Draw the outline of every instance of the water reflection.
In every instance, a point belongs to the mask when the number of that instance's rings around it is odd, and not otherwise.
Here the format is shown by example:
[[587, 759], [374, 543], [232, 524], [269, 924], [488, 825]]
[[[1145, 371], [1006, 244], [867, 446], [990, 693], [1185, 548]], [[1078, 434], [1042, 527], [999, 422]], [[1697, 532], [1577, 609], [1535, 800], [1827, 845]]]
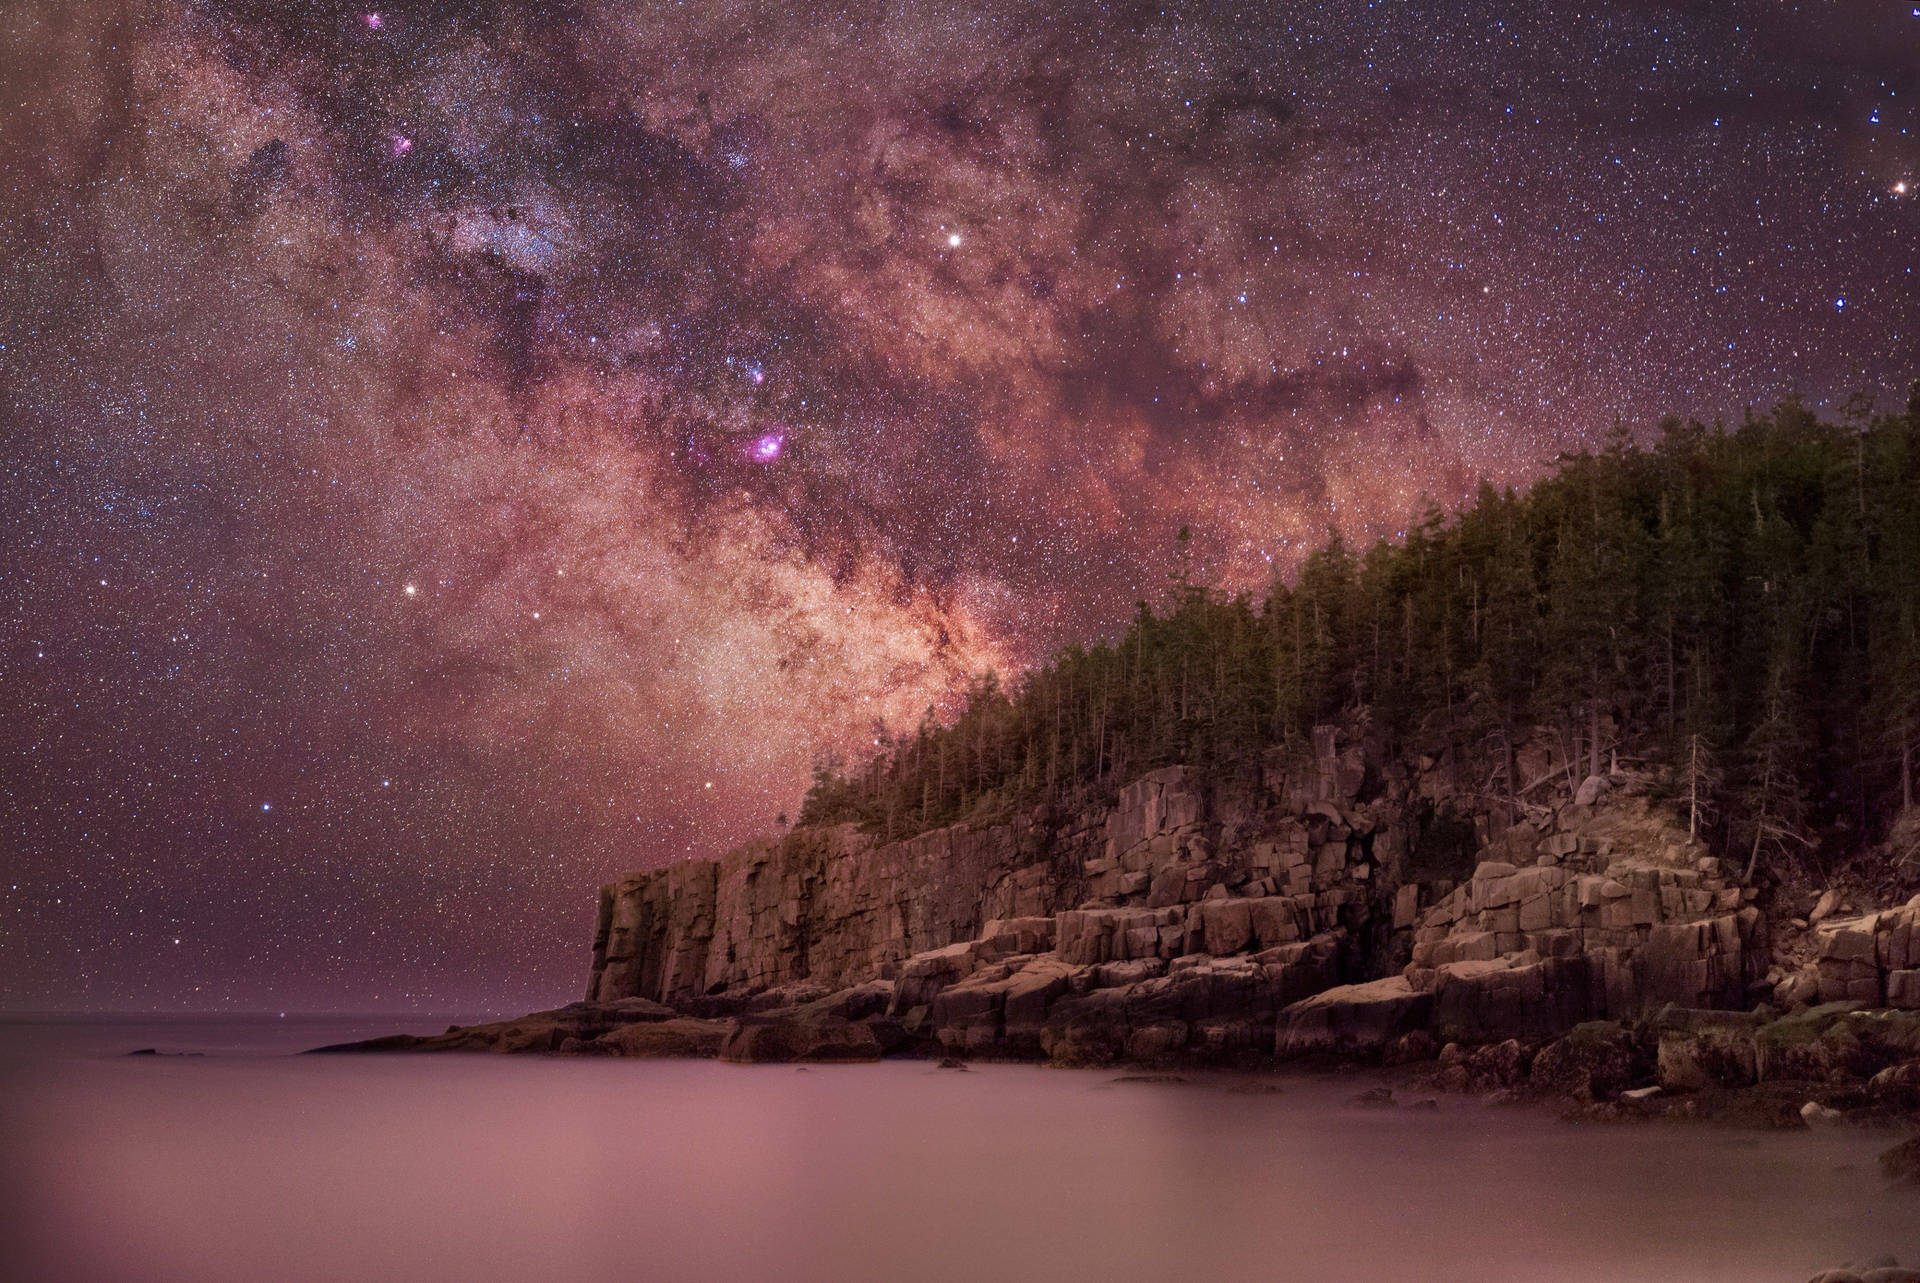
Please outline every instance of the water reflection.
[[[1844, 1259], [1920, 1255], [1920, 1199], [1882, 1185], [1871, 1158], [1886, 1136], [1845, 1132], [1760, 1135], [1687, 1126], [1574, 1127], [1534, 1113], [1449, 1103], [1437, 1112], [1348, 1108], [1354, 1082], [1294, 1077], [1281, 1095], [1229, 1093], [1220, 1079], [1115, 1085], [1115, 1075], [996, 1066], [951, 1073], [919, 1062], [798, 1069], [709, 1063], [240, 1055], [357, 1036], [357, 1029], [6, 1029], [0, 1071], [0, 1155], [20, 1276], [60, 1280], [390, 1279], [1165, 1280], [1172, 1279], [1799, 1280]], [[108, 1055], [135, 1046], [217, 1045], [230, 1053], [197, 1059]]]

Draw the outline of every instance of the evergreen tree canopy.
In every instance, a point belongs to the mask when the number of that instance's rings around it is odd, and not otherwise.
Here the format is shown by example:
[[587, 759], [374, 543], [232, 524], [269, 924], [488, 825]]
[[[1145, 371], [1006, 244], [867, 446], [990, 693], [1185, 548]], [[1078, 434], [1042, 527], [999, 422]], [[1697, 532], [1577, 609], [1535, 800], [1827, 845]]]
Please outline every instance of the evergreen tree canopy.
[[1226, 772], [1256, 763], [1273, 744], [1304, 739], [1315, 725], [1361, 711], [1393, 752], [1492, 751], [1510, 797], [1534, 783], [1516, 778], [1515, 752], [1527, 735], [1550, 732], [1593, 772], [1621, 754], [1664, 765], [1693, 823], [1750, 861], [1813, 848], [1822, 833], [1864, 845], [1912, 802], [1920, 728], [1920, 392], [1904, 415], [1821, 420], [1793, 400], [1730, 429], [1668, 419], [1648, 447], [1618, 437], [1599, 452], [1572, 455], [1523, 494], [1482, 485], [1476, 501], [1449, 520], [1436, 512], [1401, 539], [1355, 554], [1337, 534], [1261, 600], [1212, 592], [1176, 574], [1173, 601], [1161, 612], [1141, 603], [1130, 627], [1112, 645], [1072, 646], [1007, 690], [992, 675], [977, 679], [950, 725], [927, 718], [908, 735], [875, 735], [881, 749], [859, 769], [822, 768], [805, 802], [801, 823], [859, 822], [890, 838], [1104, 789], [1173, 762]]

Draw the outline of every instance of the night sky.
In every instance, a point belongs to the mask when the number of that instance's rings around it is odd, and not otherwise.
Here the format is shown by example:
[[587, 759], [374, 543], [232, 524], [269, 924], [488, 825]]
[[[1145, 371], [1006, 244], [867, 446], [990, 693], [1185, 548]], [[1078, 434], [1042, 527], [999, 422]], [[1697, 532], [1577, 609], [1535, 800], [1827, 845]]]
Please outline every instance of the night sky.
[[1893, 406], [1920, 367], [1920, 9], [1909, 3], [1141, 6], [1068, 4], [421, 3], [15, 0], [0, 6], [0, 821], [0, 1006], [15, 1008], [529, 1008], [579, 996], [597, 884], [627, 870], [719, 849], [795, 811], [814, 754], [914, 720], [981, 668], [1012, 674], [1067, 639], [1106, 636], [1164, 587], [1183, 523], [1208, 582], [1257, 590], [1337, 525], [1352, 539], [1387, 533], [1488, 478], [1519, 482], [1620, 424], [1644, 433], [1667, 411], [1732, 418], [1794, 390], [1834, 411], [1861, 389]]

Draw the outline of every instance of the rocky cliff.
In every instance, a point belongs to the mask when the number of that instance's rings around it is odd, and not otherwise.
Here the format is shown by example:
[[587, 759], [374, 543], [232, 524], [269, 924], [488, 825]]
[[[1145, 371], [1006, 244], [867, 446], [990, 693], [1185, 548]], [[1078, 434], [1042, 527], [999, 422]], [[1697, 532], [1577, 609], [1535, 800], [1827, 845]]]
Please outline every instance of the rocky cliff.
[[1429, 1089], [1531, 1092], [1600, 1116], [1709, 1113], [1777, 1125], [1815, 1124], [1849, 1111], [1920, 1113], [1920, 898], [1864, 913], [1842, 891], [1760, 894], [1690, 839], [1650, 777], [1623, 771], [1583, 777], [1545, 743], [1522, 748], [1520, 797], [1487, 795], [1462, 782], [1489, 778], [1484, 762], [1388, 759], [1370, 744], [1362, 725], [1318, 728], [1308, 749], [1270, 753], [1259, 771], [1212, 779], [1181, 767], [1155, 771], [1094, 802], [884, 843], [851, 827], [806, 827], [728, 853], [622, 879], [603, 889], [586, 1000], [510, 1021], [328, 1050], [466, 1051], [833, 1061], [918, 1051], [954, 1057], [1261, 1066], [1292, 1057], [1356, 1057], [1391, 1066]]
[[887, 844], [847, 827], [798, 831], [704, 860], [628, 877], [602, 890], [589, 1002], [653, 999], [699, 1016], [771, 1009], [866, 985], [869, 1018], [957, 1053], [1068, 1061], [1255, 1058], [1320, 1051], [1379, 1055], [1401, 1045], [1543, 1041], [1591, 1019], [1627, 1019], [1659, 1007], [1746, 1009], [1798, 984], [1804, 1000], [1839, 995], [1915, 1005], [1919, 936], [1896, 914], [1830, 931], [1803, 975], [1773, 966], [1766, 918], [1746, 890], [1628, 775], [1576, 777], [1547, 754], [1534, 763], [1546, 779], [1565, 775], [1561, 801], [1529, 804], [1516, 824], [1510, 799], [1480, 798], [1460, 786], [1460, 764], [1388, 761], [1371, 752], [1362, 730], [1320, 727], [1308, 752], [1274, 752], [1257, 778], [1207, 779], [1175, 766], [1133, 781], [1110, 800], [1063, 812], [1044, 807], [1000, 826], [950, 828]]

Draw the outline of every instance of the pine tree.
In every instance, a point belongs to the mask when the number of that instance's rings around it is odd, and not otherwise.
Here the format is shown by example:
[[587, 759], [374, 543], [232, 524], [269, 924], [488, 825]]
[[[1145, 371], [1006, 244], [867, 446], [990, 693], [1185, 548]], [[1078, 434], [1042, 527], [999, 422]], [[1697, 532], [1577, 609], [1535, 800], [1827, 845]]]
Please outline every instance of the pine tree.
[[983, 673], [944, 722], [930, 708], [911, 735], [877, 729], [858, 764], [822, 758], [799, 818], [802, 824], [855, 821], [891, 838], [964, 819], [983, 822], [1039, 799], [1100, 796], [1148, 769], [1178, 761], [1230, 773], [1257, 762], [1276, 742], [1305, 745], [1316, 725], [1352, 715], [1393, 748], [1485, 764], [1471, 788], [1489, 787], [1517, 811], [1525, 808], [1515, 755], [1529, 737], [1558, 736], [1567, 788], [1624, 754], [1658, 763], [1694, 834], [1739, 856], [1756, 878], [1774, 861], [1817, 857], [1823, 834], [1862, 843], [1884, 835], [1920, 789], [1920, 384], [1903, 415], [1874, 417], [1858, 406], [1837, 422], [1823, 422], [1795, 401], [1727, 428], [1669, 419], [1646, 450], [1616, 436], [1600, 452], [1571, 457], [1523, 496], [1486, 487], [1454, 517], [1434, 507], [1397, 542], [1378, 542], [1357, 558], [1336, 533], [1259, 602], [1216, 594], [1195, 581], [1192, 529], [1180, 529], [1161, 609], [1140, 602], [1123, 634], [1108, 644], [1069, 647], [1010, 688]]

